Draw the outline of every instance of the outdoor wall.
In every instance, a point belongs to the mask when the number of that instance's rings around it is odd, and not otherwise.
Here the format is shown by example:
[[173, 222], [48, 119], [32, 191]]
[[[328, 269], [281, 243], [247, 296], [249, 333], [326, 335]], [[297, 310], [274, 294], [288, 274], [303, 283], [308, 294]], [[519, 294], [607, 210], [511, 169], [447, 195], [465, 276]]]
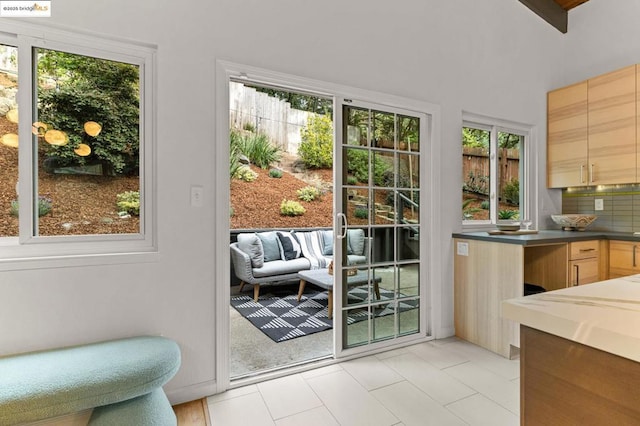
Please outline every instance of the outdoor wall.
[[[160, 5], [152, 0], [95, 2], [70, 0], [52, 2], [52, 17], [41, 22], [108, 35], [129, 38], [158, 45], [157, 122], [157, 164], [159, 261], [141, 264], [21, 270], [0, 273], [0, 355], [15, 352], [139, 334], [162, 334], [178, 341], [184, 353], [181, 371], [166, 387], [173, 403], [213, 393], [215, 386], [215, 286], [229, 284], [214, 282], [216, 258], [229, 248], [226, 242], [213, 240], [216, 227], [214, 210], [228, 201], [214, 199], [217, 185], [212, 168], [215, 144], [228, 142], [215, 139], [215, 59], [223, 59], [279, 72], [416, 99], [441, 106], [441, 138], [434, 141], [434, 162], [440, 165], [441, 173], [432, 184], [439, 189], [429, 216], [434, 224], [428, 235], [439, 249], [425, 255], [435, 272], [431, 304], [435, 312], [434, 335], [441, 338], [453, 334], [452, 232], [460, 230], [461, 140], [462, 111], [535, 125], [535, 139], [538, 196], [549, 209], [559, 204], [560, 194], [546, 191], [544, 181], [546, 118], [546, 91], [564, 82], [565, 40], [574, 37], [571, 21], [569, 38], [547, 24], [518, 2], [508, 0], [405, 0], [391, 4], [380, 0], [327, 1], [322, 2], [235, 0], [204, 1], [190, 0]], [[204, 185], [204, 206], [192, 208], [189, 202], [190, 185]], [[583, 15], [591, 21], [600, 10], [587, 4]], [[591, 56], [612, 55], [604, 49], [585, 49]], [[594, 28], [601, 36], [616, 41], [601, 25]], [[595, 40], [585, 29], [578, 32], [587, 40]], [[638, 12], [626, 1], [627, 12]]]

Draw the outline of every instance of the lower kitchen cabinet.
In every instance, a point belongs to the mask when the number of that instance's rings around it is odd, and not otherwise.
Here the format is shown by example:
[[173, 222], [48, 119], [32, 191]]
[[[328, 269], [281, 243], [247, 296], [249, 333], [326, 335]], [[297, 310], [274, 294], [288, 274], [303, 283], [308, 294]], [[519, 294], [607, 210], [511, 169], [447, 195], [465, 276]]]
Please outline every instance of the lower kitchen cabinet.
[[600, 270], [600, 246], [601, 242], [598, 240], [574, 242], [569, 243], [569, 279], [568, 286], [574, 286], [581, 285], [600, 281], [607, 277], [601, 277]]
[[632, 241], [619, 241], [613, 240], [609, 242], [609, 278], [617, 278], [640, 273], [640, 243]]

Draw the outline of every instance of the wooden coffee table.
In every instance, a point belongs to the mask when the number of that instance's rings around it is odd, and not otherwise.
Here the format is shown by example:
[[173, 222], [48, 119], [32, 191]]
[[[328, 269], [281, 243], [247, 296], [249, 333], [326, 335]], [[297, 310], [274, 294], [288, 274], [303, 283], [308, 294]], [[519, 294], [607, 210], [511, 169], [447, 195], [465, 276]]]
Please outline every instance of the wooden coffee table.
[[[333, 284], [334, 276], [329, 274], [327, 269], [302, 270], [297, 274], [300, 280], [298, 295], [297, 299], [299, 303], [307, 282], [311, 283], [328, 291], [328, 318], [331, 319], [333, 315]], [[355, 275], [348, 276], [347, 281], [347, 286], [362, 285], [373, 282], [375, 295], [376, 299], [380, 299], [379, 283], [381, 280], [380, 276], [373, 279], [365, 272], [358, 270]]]

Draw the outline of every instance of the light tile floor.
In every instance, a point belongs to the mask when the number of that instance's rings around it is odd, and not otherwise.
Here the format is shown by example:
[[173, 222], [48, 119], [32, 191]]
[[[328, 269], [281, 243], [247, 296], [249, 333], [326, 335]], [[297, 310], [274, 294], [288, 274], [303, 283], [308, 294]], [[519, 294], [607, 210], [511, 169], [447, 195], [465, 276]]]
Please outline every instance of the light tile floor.
[[344, 426], [431, 425], [443, 426], [454, 425], [519, 425], [519, 361], [506, 359], [465, 341], [451, 338], [429, 342], [337, 364], [228, 391], [208, 398], [211, 421], [214, 426], [275, 425], [279, 426], [300, 425], [311, 426], [340, 425]]

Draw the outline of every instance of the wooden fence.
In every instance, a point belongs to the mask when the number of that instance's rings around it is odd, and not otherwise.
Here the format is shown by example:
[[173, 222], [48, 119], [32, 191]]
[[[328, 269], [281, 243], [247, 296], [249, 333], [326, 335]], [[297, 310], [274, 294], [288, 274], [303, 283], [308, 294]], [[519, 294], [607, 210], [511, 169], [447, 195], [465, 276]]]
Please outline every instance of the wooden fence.
[[[463, 181], [466, 188], [474, 192], [487, 194], [489, 189], [490, 163], [487, 149], [477, 148], [463, 147]], [[519, 155], [519, 149], [499, 149], [499, 174], [500, 178], [499, 189], [500, 194], [504, 184], [516, 179], [520, 180], [519, 170], [520, 166]]]
[[312, 113], [291, 108], [291, 105], [287, 102], [257, 91], [240, 83], [230, 82], [230, 129], [243, 129], [247, 126], [251, 126], [257, 132], [266, 134], [272, 143], [280, 147], [284, 151], [296, 155], [301, 139], [301, 131], [306, 125], [308, 117]]

